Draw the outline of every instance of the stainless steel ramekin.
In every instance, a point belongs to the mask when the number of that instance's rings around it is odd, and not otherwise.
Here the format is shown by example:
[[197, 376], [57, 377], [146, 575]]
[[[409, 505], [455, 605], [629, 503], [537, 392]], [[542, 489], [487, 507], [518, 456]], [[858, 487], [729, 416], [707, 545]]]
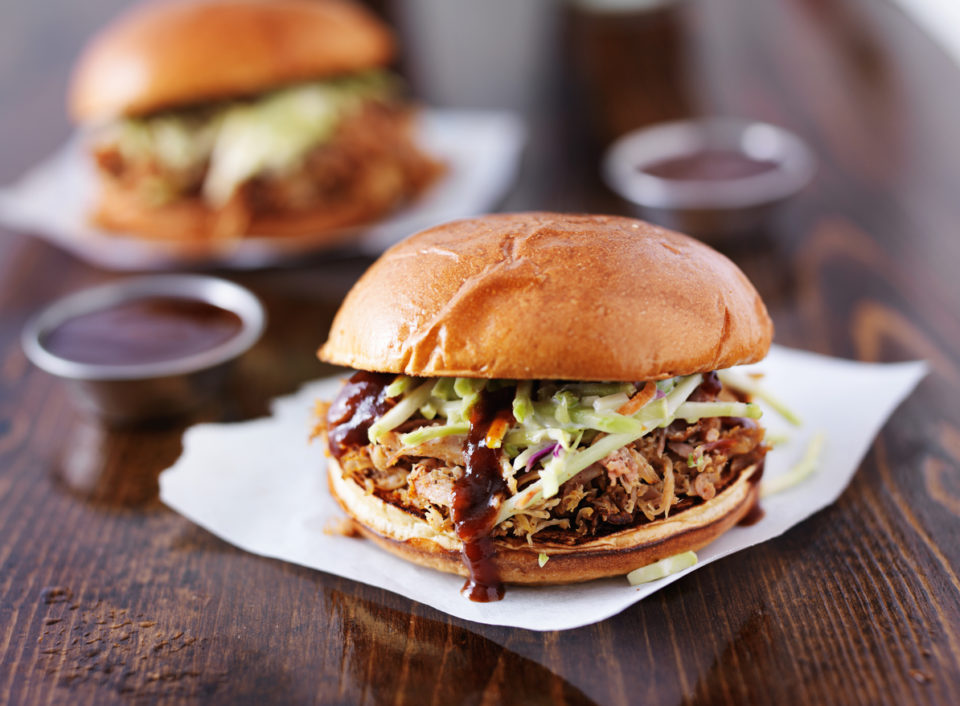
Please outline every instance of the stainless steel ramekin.
[[[261, 337], [266, 321], [264, 308], [255, 295], [243, 287], [223, 279], [197, 275], [158, 275], [131, 278], [81, 291], [57, 300], [30, 320], [22, 333], [22, 345], [27, 356], [36, 366], [66, 381], [77, 405], [82, 411], [94, 414], [109, 424], [128, 425], [174, 417], [194, 409], [214, 396], [221, 388], [229, 364], [249, 349]], [[241, 320], [241, 330], [226, 342], [202, 352], [161, 362], [130, 365], [109, 365], [82, 363], [58, 356], [44, 346], [44, 338], [58, 326], [73, 317], [98, 311], [126, 302], [152, 296], [184, 298], [208, 303], [236, 314]]]
[[[799, 191], [809, 183], [815, 173], [816, 161], [812, 152], [800, 138], [786, 130], [771, 124], [731, 118], [713, 118], [663, 123], [631, 132], [621, 137], [609, 147], [603, 159], [602, 172], [609, 187], [635, 206], [640, 216], [658, 224], [706, 239], [728, 236], [758, 228], [776, 205]], [[643, 169], [662, 161], [692, 155], [705, 150], [732, 151], [750, 159], [774, 163], [774, 168], [766, 172], [744, 177], [723, 179], [688, 179], [666, 178], [647, 173]]]

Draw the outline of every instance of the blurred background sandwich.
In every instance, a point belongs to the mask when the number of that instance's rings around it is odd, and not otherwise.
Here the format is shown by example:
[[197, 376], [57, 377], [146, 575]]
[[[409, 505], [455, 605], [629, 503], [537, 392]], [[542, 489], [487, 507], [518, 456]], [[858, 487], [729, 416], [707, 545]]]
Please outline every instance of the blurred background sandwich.
[[101, 227], [145, 237], [193, 242], [247, 236], [328, 235], [332, 241], [343, 237], [344, 229], [371, 221], [418, 196], [441, 170], [440, 165], [419, 150], [412, 137], [412, 108], [400, 96], [398, 80], [385, 69], [394, 57], [394, 41], [388, 28], [372, 12], [345, 0], [176, 0], [137, 6], [90, 40], [75, 69], [70, 92], [70, 112], [79, 124], [95, 128], [92, 149], [103, 187], [92, 219]]

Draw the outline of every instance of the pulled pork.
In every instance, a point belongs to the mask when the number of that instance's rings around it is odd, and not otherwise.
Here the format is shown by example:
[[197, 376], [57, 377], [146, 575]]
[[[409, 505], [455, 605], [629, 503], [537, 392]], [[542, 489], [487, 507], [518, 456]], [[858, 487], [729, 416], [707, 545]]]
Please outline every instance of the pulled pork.
[[[681, 419], [611, 453], [561, 485], [558, 494], [504, 521], [495, 528], [493, 536], [513, 536], [532, 540], [534, 535], [555, 541], [580, 537], [602, 536], [626, 527], [659, 519], [712, 498], [749, 466], [762, 463], [768, 448], [764, 443], [764, 430], [751, 419], [729, 418], [705, 418], [690, 425]], [[450, 436], [432, 440], [413, 448], [403, 448], [397, 431], [386, 434], [379, 443], [350, 447], [339, 459], [344, 474], [381, 499], [418, 514], [438, 530], [452, 530], [451, 514], [455, 484], [464, 474], [463, 437]], [[503, 470], [512, 493], [538, 478], [535, 472], [516, 477], [506, 462]], [[728, 394], [703, 384], [690, 400], [711, 400]], [[404, 424], [404, 432], [430, 422], [414, 419]]]
[[411, 110], [399, 103], [371, 100], [339, 124], [332, 138], [316, 147], [302, 158], [296, 167], [282, 173], [263, 173], [242, 184], [225, 205], [217, 207], [203, 199], [203, 186], [210, 162], [191, 163], [174, 168], [149, 155], [126, 156], [116, 143], [107, 141], [96, 146], [93, 156], [101, 174], [124, 193], [132, 194], [147, 208], [179, 203], [193, 203], [217, 215], [217, 236], [226, 237], [240, 235], [254, 218], [321, 212], [330, 212], [330, 227], [344, 227], [373, 219], [418, 195], [442, 172], [442, 167], [419, 150], [411, 137]]

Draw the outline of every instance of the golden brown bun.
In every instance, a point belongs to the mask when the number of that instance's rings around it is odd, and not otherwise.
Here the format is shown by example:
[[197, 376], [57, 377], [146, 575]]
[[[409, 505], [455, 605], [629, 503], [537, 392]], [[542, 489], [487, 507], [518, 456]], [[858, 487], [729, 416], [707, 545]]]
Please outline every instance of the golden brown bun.
[[319, 352], [322, 360], [352, 368], [424, 376], [463, 376], [488, 378], [640, 381], [713, 370], [762, 359], [774, 334], [768, 314], [754, 287], [730, 260], [695, 239], [626, 217], [535, 213], [493, 215], [453, 222], [416, 234], [391, 248], [367, 271], [349, 293], [334, 320], [329, 338]]
[[140, 114], [181, 105], [253, 94], [285, 83], [340, 74], [384, 65], [392, 59], [394, 48], [391, 33], [374, 15], [357, 4], [344, 0], [174, 0], [142, 4], [113, 22], [88, 44], [75, 69], [69, 97], [71, 117], [80, 122], [100, 121], [122, 115]]
[[[687, 551], [695, 551], [707, 545], [732, 527], [746, 515], [758, 500], [757, 466], [743, 470], [737, 479], [710, 500], [672, 515], [667, 519], [654, 521], [601, 538], [566, 544], [534, 541], [532, 545], [521, 539], [497, 539], [495, 561], [503, 582], [518, 584], [564, 584], [622, 575], [658, 560]], [[365, 492], [354, 481], [343, 479], [335, 459], [329, 459], [328, 480], [331, 492], [346, 513], [352, 518], [363, 535], [397, 556], [426, 567], [465, 576], [468, 572], [462, 561], [459, 541], [453, 534], [437, 533], [424, 520]], [[542, 568], [538, 559], [541, 551], [550, 557]]]

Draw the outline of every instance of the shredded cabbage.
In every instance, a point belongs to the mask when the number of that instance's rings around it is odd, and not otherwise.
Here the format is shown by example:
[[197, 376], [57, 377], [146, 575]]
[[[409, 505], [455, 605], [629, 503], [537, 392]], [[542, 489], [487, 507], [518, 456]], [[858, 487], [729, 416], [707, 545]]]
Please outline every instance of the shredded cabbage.
[[631, 586], [633, 586], [658, 580], [679, 572], [696, 565], [698, 561], [697, 555], [692, 551], [688, 551], [658, 561], [630, 572], [626, 577]]
[[431, 392], [431, 396], [443, 401], [452, 401], [455, 397], [454, 386], [455, 380], [454, 378], [438, 378]]
[[765, 497], [791, 488], [801, 483], [814, 473], [818, 466], [826, 436], [823, 431], [818, 431], [811, 439], [801, 460], [785, 474], [770, 478], [765, 478], [761, 483], [761, 497]]
[[[554, 487], [555, 482], [557, 488], [582, 470], [620, 448], [643, 436], [659, 426], [669, 424], [678, 408], [702, 381], [702, 375], [696, 374], [682, 378], [665, 398], [657, 401], [666, 413], [664, 417], [658, 417], [639, 424], [637, 428], [627, 433], [611, 433], [583, 449], [571, 450], [553, 463], [547, 479], [541, 478], [502, 503], [497, 518], [498, 523], [507, 519], [521, 510], [548, 498], [557, 491]], [[645, 407], [633, 418], [619, 416], [629, 420], [643, 414]]]
[[552, 458], [544, 464], [543, 468], [539, 472], [540, 481], [542, 488], [542, 492], [545, 498], [551, 497], [558, 492], [560, 483], [559, 478], [559, 474], [563, 464], [563, 459], [566, 454], [561, 452], [558, 456], [557, 452], [560, 447], [556, 446], [553, 452]]
[[400, 375], [389, 385], [388, 385], [385, 391], [386, 396], [391, 398], [396, 397], [407, 391], [415, 381], [413, 378], [404, 375]]
[[619, 393], [630, 394], [635, 390], [635, 386], [631, 383], [614, 383], [592, 382], [585, 382], [581, 383], [564, 383], [563, 389], [568, 390], [581, 397], [594, 396], [600, 397]]
[[488, 381], [483, 379], [462, 378], [458, 377], [453, 382], [453, 393], [460, 398], [459, 403], [447, 406], [448, 421], [465, 421], [469, 419], [470, 410], [479, 399], [480, 395]]
[[517, 455], [513, 462], [512, 466], [515, 471], [524, 468], [528, 471], [541, 459], [554, 450], [559, 442], [552, 441], [541, 446], [530, 446], [524, 451]]
[[631, 398], [624, 392], [618, 392], [616, 393], [594, 398], [590, 403], [595, 411], [600, 412], [606, 412], [615, 411], [628, 402]]
[[513, 415], [517, 422], [522, 424], [530, 417], [533, 412], [533, 408], [531, 400], [532, 381], [520, 381], [517, 384], [514, 400], [512, 406]]
[[[560, 391], [553, 395], [551, 402], [553, 409], [553, 415], [558, 422], [562, 425], [568, 426], [572, 424], [570, 416], [570, 408], [578, 404], [578, 398], [570, 391]], [[541, 405], [542, 410], [545, 405]], [[543, 412], [538, 410], [538, 414]]]
[[410, 418], [427, 400], [434, 383], [432, 381], [428, 381], [411, 391], [399, 402], [371, 425], [368, 431], [368, 437], [371, 442], [376, 443], [384, 433], [390, 431]]
[[771, 447], [781, 446], [787, 443], [791, 440], [791, 436], [789, 434], [781, 433], [771, 433], [768, 429], [764, 439], [765, 443]]
[[425, 426], [413, 431], [400, 436], [400, 440], [403, 445], [409, 447], [418, 446], [423, 443], [432, 439], [453, 435], [466, 435], [469, 431], [469, 425], [466, 421], [452, 424], [429, 426]]
[[210, 162], [203, 186], [204, 197], [218, 206], [228, 201], [240, 184], [258, 174], [286, 172], [298, 166], [308, 151], [331, 138], [341, 120], [365, 100], [386, 95], [392, 90], [393, 80], [384, 72], [375, 70], [327, 80], [301, 83], [264, 94], [253, 100], [223, 103], [187, 110], [171, 111], [147, 118], [132, 118], [115, 123], [105, 137], [115, 141], [121, 153], [130, 158], [151, 158], [179, 173], [199, 169]]
[[659, 391], [665, 394], [669, 393], [673, 388], [677, 382], [678, 378], [668, 378], [668, 379], [657, 381], [656, 385]]
[[743, 417], [757, 419], [763, 415], [760, 407], [753, 403], [723, 402], [686, 402], [677, 409], [675, 417], [692, 424], [706, 417]]
[[729, 370], [717, 371], [717, 375], [723, 384], [741, 392], [758, 398], [764, 401], [787, 421], [795, 426], [802, 426], [802, 419], [782, 401], [756, 381], [740, 372]]
[[463, 399], [475, 397], [483, 390], [488, 380], [471, 378], [458, 377], [454, 379], [453, 388], [455, 393]]

